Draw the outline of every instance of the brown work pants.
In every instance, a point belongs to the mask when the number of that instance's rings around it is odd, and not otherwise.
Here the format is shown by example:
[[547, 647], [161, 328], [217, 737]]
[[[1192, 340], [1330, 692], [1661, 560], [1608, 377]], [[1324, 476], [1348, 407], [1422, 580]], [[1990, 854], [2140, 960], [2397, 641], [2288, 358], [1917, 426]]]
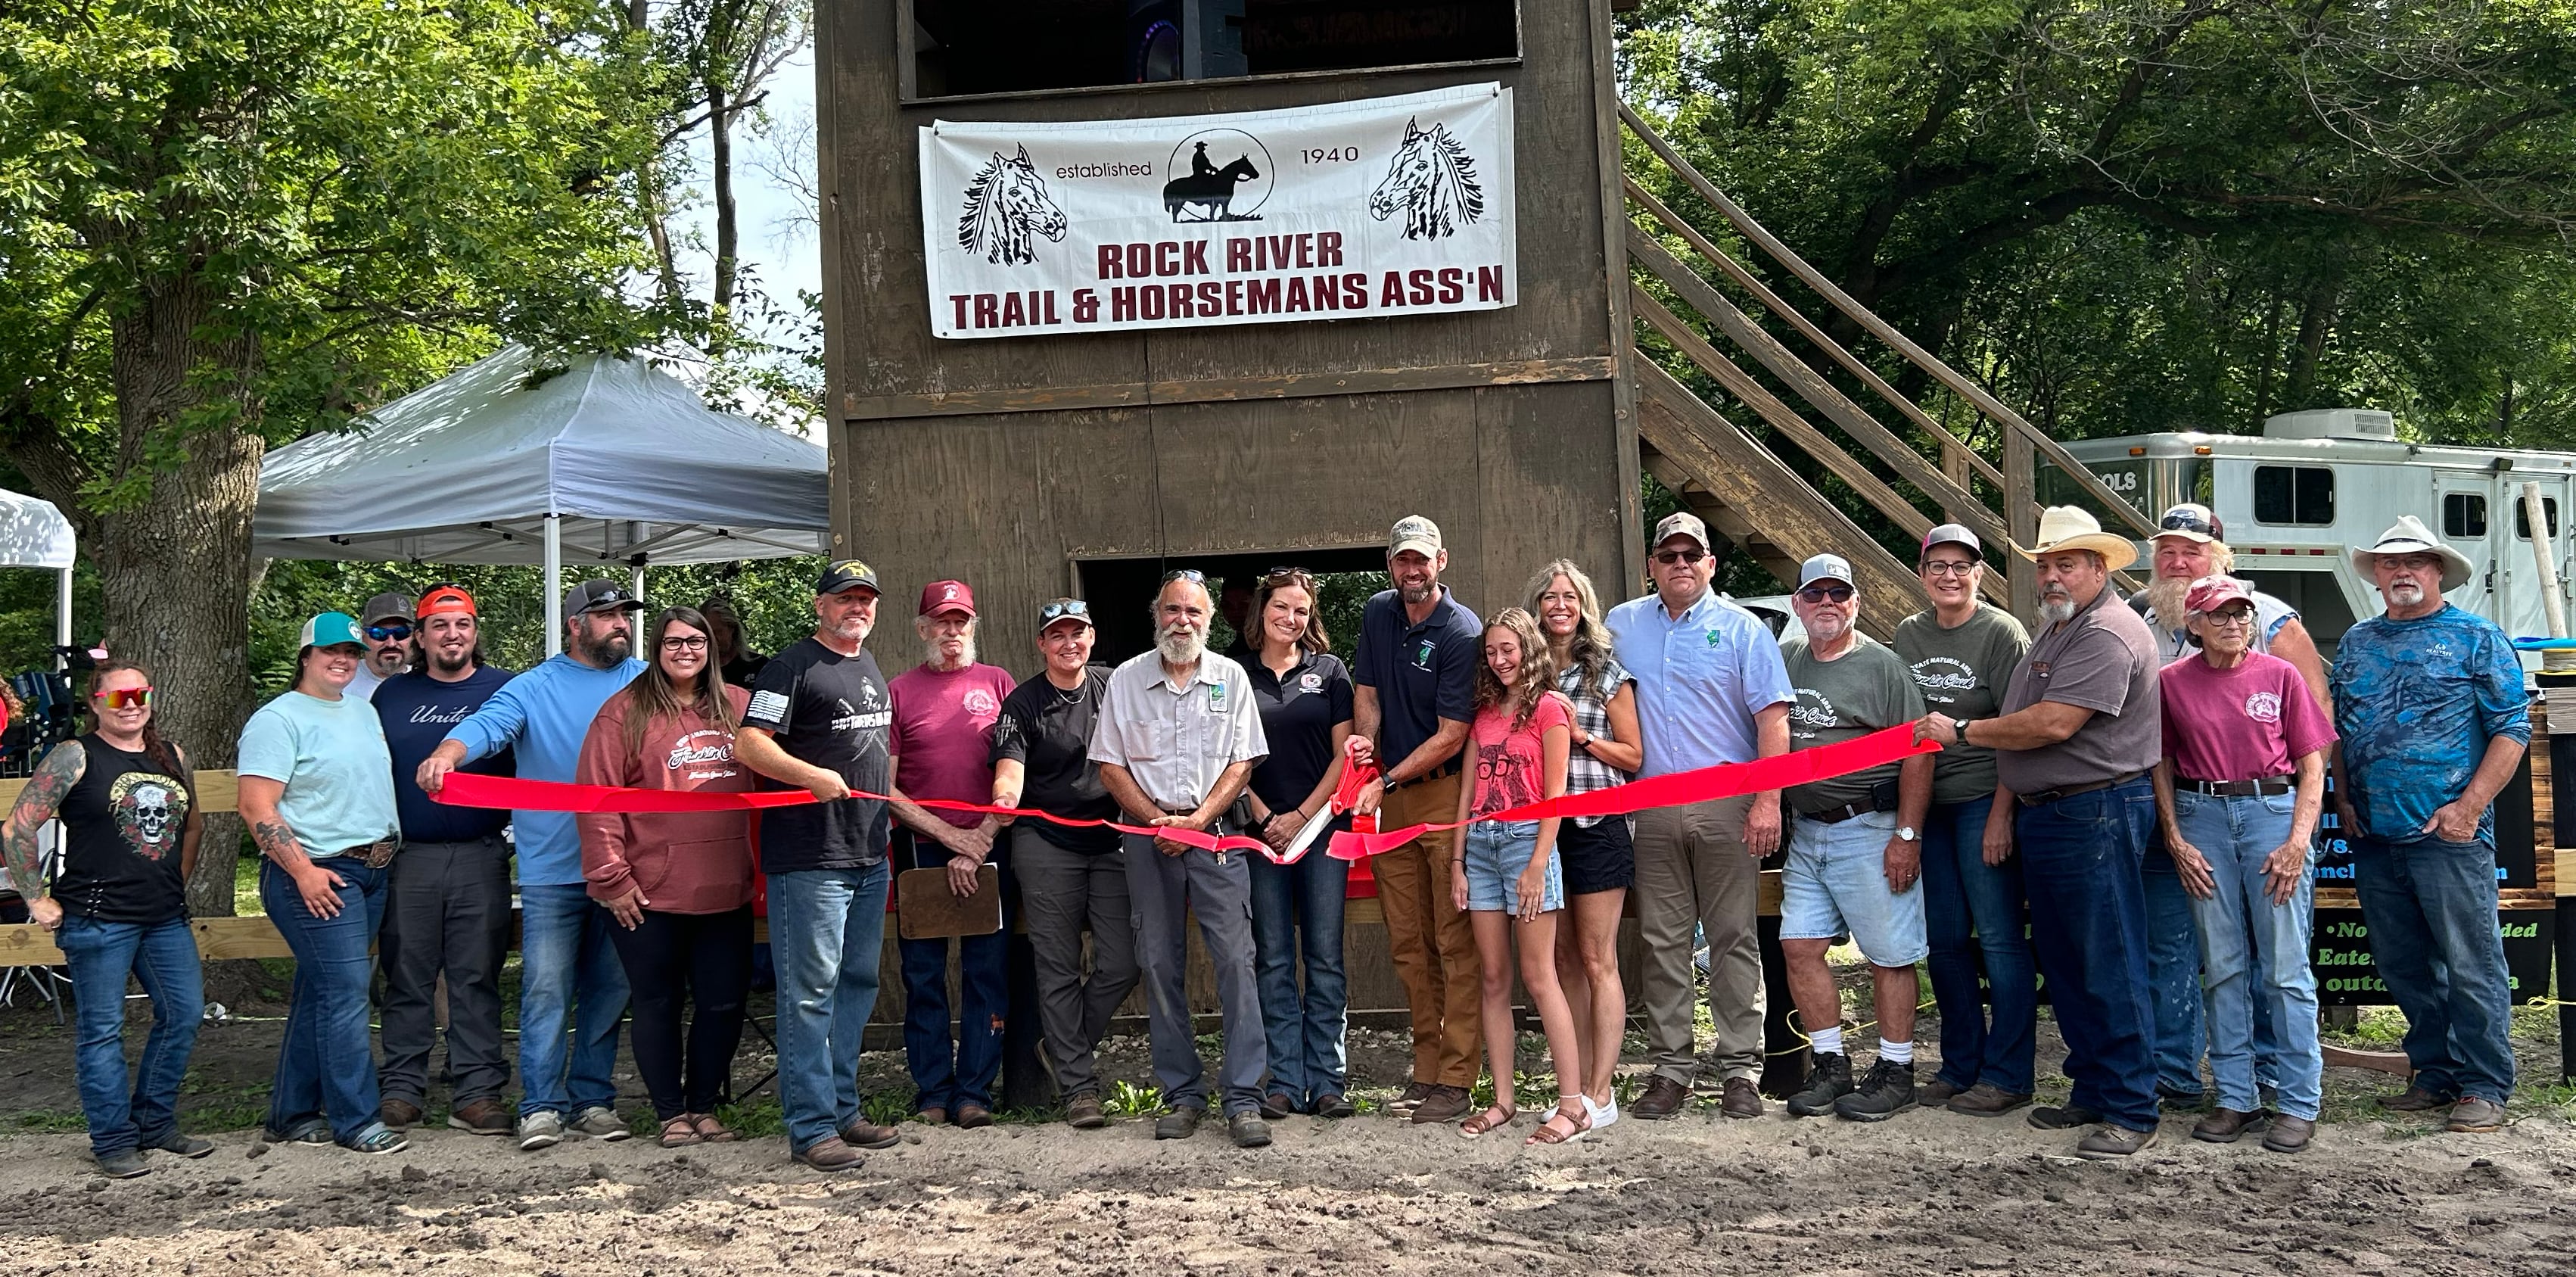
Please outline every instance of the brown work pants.
[[[1374, 857], [1371, 867], [1377, 881], [1393, 964], [1409, 1003], [1414, 1047], [1413, 1081], [1472, 1089], [1479, 1072], [1481, 991], [1479, 961], [1469, 916], [1454, 905], [1452, 881], [1457, 831], [1431, 833]], [[1380, 827], [1391, 830], [1418, 823], [1446, 823], [1457, 818], [1459, 773], [1411, 784], [1386, 794], [1380, 812]]]

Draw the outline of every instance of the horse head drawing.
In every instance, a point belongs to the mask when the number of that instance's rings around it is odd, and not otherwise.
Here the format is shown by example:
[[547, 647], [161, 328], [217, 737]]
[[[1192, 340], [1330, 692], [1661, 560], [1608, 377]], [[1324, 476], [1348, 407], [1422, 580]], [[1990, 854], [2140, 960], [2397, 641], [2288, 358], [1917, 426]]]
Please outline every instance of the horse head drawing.
[[1484, 199], [1471, 156], [1440, 122], [1425, 131], [1409, 118], [1404, 137], [1384, 177], [1369, 197], [1369, 212], [1375, 220], [1386, 221], [1400, 211], [1405, 215], [1403, 238], [1432, 239], [1452, 236], [1460, 223], [1474, 223], [1482, 217]]
[[968, 186], [958, 227], [958, 246], [993, 263], [1016, 265], [1036, 261], [1034, 242], [1040, 236], [1051, 242], [1061, 242], [1068, 231], [1068, 220], [1062, 208], [1053, 201], [1023, 144], [1011, 158], [996, 152]]

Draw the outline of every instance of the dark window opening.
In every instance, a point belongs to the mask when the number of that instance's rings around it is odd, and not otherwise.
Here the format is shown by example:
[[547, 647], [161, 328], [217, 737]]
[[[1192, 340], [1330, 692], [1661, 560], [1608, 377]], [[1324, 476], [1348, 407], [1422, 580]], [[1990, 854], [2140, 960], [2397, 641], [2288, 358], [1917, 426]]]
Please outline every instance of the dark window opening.
[[2487, 535], [2487, 499], [2482, 495], [2466, 493], [2449, 493], [2443, 497], [2443, 534], [2448, 537], [2469, 538], [2481, 538]]
[[910, 0], [915, 50], [913, 95], [920, 97], [1019, 92], [1316, 71], [1350, 70], [1510, 58], [1519, 54], [1516, 0]]
[[2261, 466], [2254, 473], [2255, 520], [2259, 523], [2274, 525], [2328, 525], [2334, 520], [2334, 492], [2333, 471], [2323, 467]]
[[2281, 599], [2299, 612], [2302, 624], [2326, 660], [2332, 661], [2342, 636], [2355, 622], [2355, 614], [2335, 574], [2329, 570], [2262, 571], [2253, 577], [2256, 587]]
[[[1114, 665], [1153, 647], [1152, 604], [1167, 573], [1184, 568], [1201, 571], [1220, 607], [1209, 628], [1208, 650], [1225, 654], [1242, 636], [1226, 612], [1229, 606], [1249, 603], [1250, 589], [1270, 567], [1297, 566], [1316, 575], [1323, 597], [1316, 602], [1335, 653], [1348, 661], [1355, 655], [1361, 609], [1373, 594], [1389, 587], [1382, 548], [1362, 548], [1304, 551], [1282, 550], [1246, 555], [1175, 555], [1165, 558], [1092, 559], [1077, 562], [1080, 595], [1090, 602], [1097, 635], [1093, 661]], [[1227, 598], [1237, 584], [1243, 588], [1236, 600]]]
[[[2515, 514], [2515, 530], [2514, 535], [2517, 540], [2528, 541], [2531, 536], [2527, 505], [2517, 498], [2513, 503]], [[2558, 503], [2555, 498], [2543, 497], [2543, 516], [2547, 531], [2546, 535], [2554, 539], [2559, 533]]]

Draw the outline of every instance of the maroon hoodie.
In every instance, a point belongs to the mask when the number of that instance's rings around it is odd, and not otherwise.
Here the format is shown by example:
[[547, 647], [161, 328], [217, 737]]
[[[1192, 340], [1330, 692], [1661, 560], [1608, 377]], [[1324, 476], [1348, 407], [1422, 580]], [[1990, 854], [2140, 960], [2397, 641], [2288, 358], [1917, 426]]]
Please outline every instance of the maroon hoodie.
[[[577, 817], [584, 872], [592, 898], [608, 902], [640, 887], [652, 911], [685, 914], [720, 913], [747, 906], [752, 898], [754, 864], [750, 843], [749, 811], [699, 813], [582, 814]], [[626, 748], [626, 720], [637, 704], [631, 687], [608, 700], [591, 725], [580, 753], [575, 779], [577, 783], [681, 791], [740, 792], [755, 788], [755, 773], [734, 759], [732, 733], [706, 724], [694, 711], [647, 724], [637, 752]], [[748, 692], [728, 684], [723, 690], [737, 723], [747, 705]]]

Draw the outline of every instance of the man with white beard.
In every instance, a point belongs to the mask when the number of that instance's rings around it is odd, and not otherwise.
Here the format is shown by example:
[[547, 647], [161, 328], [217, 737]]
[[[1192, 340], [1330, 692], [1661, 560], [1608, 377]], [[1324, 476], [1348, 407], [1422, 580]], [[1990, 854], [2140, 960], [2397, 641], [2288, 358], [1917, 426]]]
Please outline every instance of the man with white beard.
[[[1177, 830], [1246, 834], [1227, 815], [1268, 750], [1249, 677], [1240, 665], [1204, 647], [1215, 604], [1199, 571], [1185, 569], [1168, 574], [1153, 606], [1157, 647], [1122, 663], [1110, 677], [1089, 753], [1108, 792], [1133, 823]], [[1153, 1067], [1167, 1110], [1155, 1124], [1156, 1139], [1188, 1139], [1209, 1108], [1208, 1088], [1194, 1038], [1186, 987], [1186, 920], [1195, 912], [1217, 984], [1225, 1051], [1219, 1081], [1231, 1138], [1239, 1147], [1267, 1146], [1271, 1137], [1257, 1110], [1268, 1065], [1267, 1041], [1254, 978], [1255, 943], [1250, 918], [1250, 869], [1241, 852], [1205, 851], [1166, 837], [1128, 834], [1123, 851], [1133, 908], [1137, 956], [1148, 995]]]
[[2442, 592], [2465, 585], [2474, 573], [2469, 560], [2407, 515], [2370, 547], [2351, 549], [2351, 561], [2382, 593], [2386, 612], [2353, 625], [2340, 644], [2332, 685], [2341, 778], [2334, 796], [2353, 856], [2355, 881], [2379, 974], [2409, 1022], [2404, 1044], [2414, 1071], [2408, 1089], [2379, 1103], [2401, 1113], [2448, 1109], [2446, 1128], [2455, 1132], [2496, 1131], [2515, 1083], [2515, 1061], [2509, 1036], [2511, 989], [2496, 920], [2498, 899], [2492, 800], [2514, 775], [2529, 742], [2530, 726], [2522, 669], [2509, 641], [2496, 624], [2444, 602]]
[[1935, 712], [1918, 724], [1918, 738], [1995, 748], [1999, 785], [2019, 801], [2015, 835], [2030, 905], [2033, 948], [2069, 1053], [2065, 1068], [2074, 1085], [2068, 1105], [2032, 1109], [2028, 1121], [2043, 1130], [2098, 1125], [2077, 1144], [2078, 1155], [2101, 1160], [2129, 1156], [2154, 1144], [2158, 1126], [2139, 865], [2156, 817], [2150, 771], [2162, 755], [2160, 664], [2145, 623], [2108, 588], [2109, 574], [2135, 561], [2136, 548], [2077, 507], [2053, 507], [2043, 512], [2033, 558], [2041, 595], [2040, 629], [2013, 677], [1998, 717], [1963, 722]]
[[[1809, 1084], [1786, 1102], [1793, 1117], [1833, 1112], [1852, 1121], [1880, 1121], [1914, 1105], [1913, 1030], [1919, 992], [1915, 966], [1928, 952], [1921, 873], [1921, 828], [1929, 805], [1934, 756], [1925, 754], [1850, 774], [1788, 787], [1782, 792], [1794, 816], [1783, 874], [1780, 937], [1790, 989], [1812, 1049]], [[1856, 630], [1861, 603], [1846, 559], [1822, 553], [1805, 561], [1793, 603], [1803, 634], [1783, 642], [1783, 663], [1797, 700], [1788, 715], [1791, 752], [1840, 743], [1921, 717], [1926, 704], [1909, 668], [1893, 651]], [[1870, 1071], [1856, 1086], [1842, 1039], [1840, 994], [1825, 957], [1836, 935], [1850, 935], [1870, 967], [1880, 1049]]]
[[1017, 889], [994, 816], [923, 808], [914, 799], [985, 803], [992, 789], [991, 739], [1003, 703], [1016, 685], [1006, 670], [976, 661], [974, 595], [965, 582], [945, 579], [923, 587], [915, 627], [923, 646], [923, 661], [888, 684], [895, 714], [888, 746], [894, 757], [895, 860], [913, 869], [944, 868], [953, 895], [975, 895], [981, 867], [989, 861], [997, 867], [1005, 923], [996, 933], [957, 939], [961, 999], [952, 1041], [948, 974], [950, 941], [944, 937], [899, 940], [899, 951], [906, 994], [905, 1037], [907, 1061], [916, 1092], [914, 1112], [933, 1126], [951, 1119], [969, 1129], [990, 1125], [1008, 1007], [1007, 960]]

